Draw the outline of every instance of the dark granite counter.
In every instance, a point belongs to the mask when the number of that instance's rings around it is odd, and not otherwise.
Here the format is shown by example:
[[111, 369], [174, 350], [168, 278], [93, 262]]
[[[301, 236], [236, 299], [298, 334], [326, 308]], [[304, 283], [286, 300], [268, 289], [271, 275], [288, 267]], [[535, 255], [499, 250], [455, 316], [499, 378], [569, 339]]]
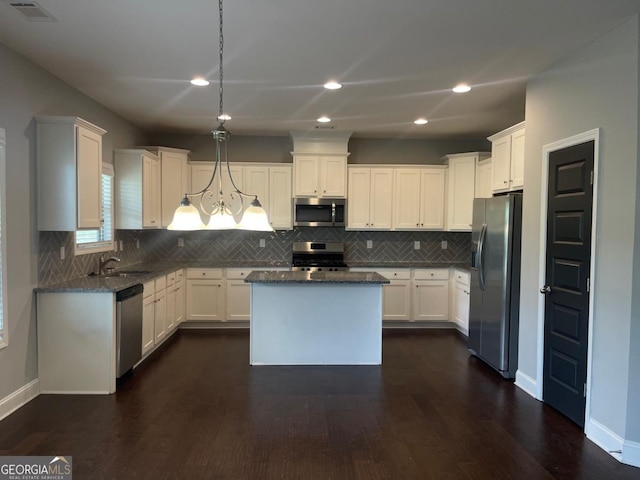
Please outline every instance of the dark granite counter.
[[246, 283], [312, 284], [387, 284], [391, 282], [380, 274], [373, 272], [318, 272], [266, 271], [256, 272], [251, 273], [245, 280]]
[[446, 262], [448, 263], [422, 262], [349, 262], [348, 264], [350, 268], [387, 268], [392, 269], [409, 268], [413, 269], [422, 268], [459, 268], [465, 270], [470, 270], [470, 264], [466, 263]]

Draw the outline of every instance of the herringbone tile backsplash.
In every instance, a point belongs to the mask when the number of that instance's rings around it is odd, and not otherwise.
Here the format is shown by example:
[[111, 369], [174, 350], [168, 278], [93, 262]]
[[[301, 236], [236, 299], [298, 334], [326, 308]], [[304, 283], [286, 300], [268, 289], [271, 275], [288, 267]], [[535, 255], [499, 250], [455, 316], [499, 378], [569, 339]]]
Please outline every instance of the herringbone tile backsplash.
[[[345, 242], [345, 259], [347, 263], [384, 262], [403, 262], [463, 263], [469, 260], [471, 234], [462, 232], [357, 232], [336, 228], [297, 228], [291, 231], [262, 232], [227, 231], [219, 232], [202, 231], [192, 232], [177, 232], [162, 230], [130, 231], [116, 231], [116, 240], [122, 240], [125, 248], [116, 254], [121, 260], [119, 268], [144, 261], [155, 260], [195, 260], [240, 262], [245, 261], [270, 261], [289, 262], [291, 258], [292, 243], [296, 241], [328, 241]], [[44, 286], [79, 277], [97, 269], [100, 253], [73, 257], [73, 232], [40, 232], [39, 285]], [[60, 260], [60, 249], [65, 246], [66, 260]], [[449, 245], [446, 250], [441, 249], [441, 243], [445, 239]], [[366, 249], [366, 240], [372, 240], [372, 249]], [[420, 241], [420, 250], [414, 250], [414, 241]], [[184, 239], [184, 247], [178, 247], [178, 238]], [[260, 239], [265, 239], [265, 247], [259, 247]], [[141, 248], [136, 248], [138, 240]]]

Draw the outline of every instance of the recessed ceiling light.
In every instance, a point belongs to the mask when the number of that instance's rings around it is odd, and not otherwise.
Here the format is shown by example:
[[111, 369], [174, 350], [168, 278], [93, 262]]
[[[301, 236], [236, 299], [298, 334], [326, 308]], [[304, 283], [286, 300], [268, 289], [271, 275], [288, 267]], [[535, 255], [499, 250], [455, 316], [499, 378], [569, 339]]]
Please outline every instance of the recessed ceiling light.
[[322, 116], [318, 118], [317, 121], [321, 123], [326, 123], [331, 122], [331, 119], [329, 117], [325, 116]]
[[217, 117], [218, 120], [224, 121], [231, 120], [232, 117], [230, 115], [226, 114], [222, 114]]
[[428, 120], [424, 118], [419, 118], [414, 121], [414, 123], [417, 125], [424, 125], [428, 123]]
[[451, 89], [456, 93], [465, 93], [470, 91], [472, 89], [466, 84], [460, 84]]
[[334, 81], [331, 81], [324, 84], [324, 88], [331, 90], [336, 90], [342, 88], [342, 84], [339, 83]]
[[191, 80], [191, 84], [195, 85], [196, 86], [207, 86], [211, 83], [205, 79], [201, 77], [197, 77]]

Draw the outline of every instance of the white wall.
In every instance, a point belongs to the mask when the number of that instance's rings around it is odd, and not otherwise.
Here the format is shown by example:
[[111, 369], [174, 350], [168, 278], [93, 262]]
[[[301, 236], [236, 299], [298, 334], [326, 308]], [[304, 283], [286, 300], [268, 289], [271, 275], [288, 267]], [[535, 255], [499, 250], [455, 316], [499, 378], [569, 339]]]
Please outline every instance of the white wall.
[[523, 243], [522, 285], [520, 315], [519, 369], [538, 382], [542, 382], [542, 372], [537, 370], [537, 352], [542, 346], [537, 343], [538, 322], [541, 318], [539, 289], [545, 280], [539, 276], [539, 257], [544, 254], [540, 246], [541, 188], [542, 158], [542, 147], [546, 144], [596, 128], [601, 128], [600, 165], [596, 234], [597, 250], [594, 260], [596, 274], [592, 291], [595, 299], [594, 315], [591, 418], [624, 439], [627, 414], [627, 394], [630, 364], [630, 331], [632, 312], [635, 226], [639, 220], [636, 215], [638, 170], [638, 18], [634, 18], [533, 79], [528, 83], [526, 107], [526, 152]]
[[36, 226], [35, 155], [35, 115], [64, 115], [79, 116], [106, 129], [108, 133], [104, 138], [103, 158], [111, 163], [113, 148], [123, 148], [143, 143], [145, 139], [141, 131], [95, 102], [44, 71], [0, 43], [0, 127], [5, 129], [7, 145], [6, 166], [7, 227], [2, 239], [7, 242], [7, 272], [8, 310], [6, 319], [9, 331], [9, 345], [0, 351], [0, 400], [37, 378], [37, 360], [35, 306], [33, 288], [37, 286], [38, 264], [38, 234]]

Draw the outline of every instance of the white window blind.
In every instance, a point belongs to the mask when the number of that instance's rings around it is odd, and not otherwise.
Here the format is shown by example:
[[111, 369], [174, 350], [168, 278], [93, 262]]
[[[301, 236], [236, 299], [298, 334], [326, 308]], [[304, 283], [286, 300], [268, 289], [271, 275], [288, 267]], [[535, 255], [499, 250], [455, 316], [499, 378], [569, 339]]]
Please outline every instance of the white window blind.
[[102, 197], [102, 228], [94, 230], [81, 230], [75, 232], [76, 236], [76, 254], [91, 253], [102, 251], [113, 250], [114, 223], [113, 218], [113, 188], [114, 178], [111, 172], [103, 172], [101, 179]]

